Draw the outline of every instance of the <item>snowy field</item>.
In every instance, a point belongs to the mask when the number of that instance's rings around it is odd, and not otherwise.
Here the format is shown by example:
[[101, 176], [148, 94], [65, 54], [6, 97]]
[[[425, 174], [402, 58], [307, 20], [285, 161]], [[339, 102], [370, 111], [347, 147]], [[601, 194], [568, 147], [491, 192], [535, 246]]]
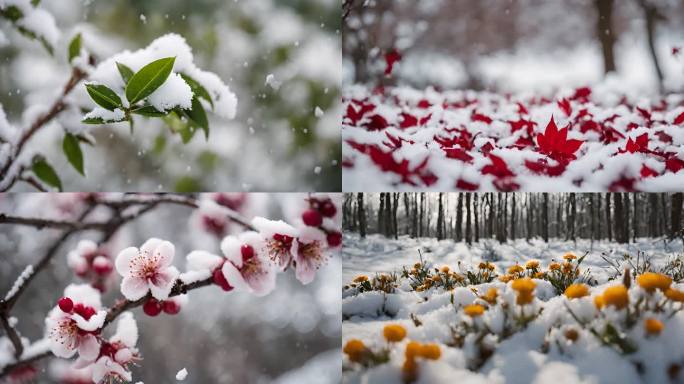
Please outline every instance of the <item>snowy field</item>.
[[[684, 358], [684, 320], [681, 276], [673, 282], [663, 275], [645, 275], [631, 280], [629, 290], [621, 284], [622, 278], [608, 280], [616, 273], [600, 255], [625, 263], [624, 253], [632, 255], [635, 265], [637, 252], [653, 263], [652, 270], [658, 271], [683, 253], [681, 241], [666, 243], [662, 240], [638, 239], [636, 243], [623, 245], [608, 242], [570, 241], [553, 240], [546, 244], [539, 240], [515, 240], [502, 245], [488, 239], [472, 246], [445, 240], [400, 238], [396, 240], [371, 235], [365, 240], [351, 233], [344, 238], [343, 263], [343, 343], [345, 351], [343, 381], [347, 383], [450, 383], [454, 382], [481, 383], [608, 383], [683, 382], [679, 367]], [[463, 276], [468, 269], [477, 273], [479, 263], [490, 261], [497, 278], [480, 284], [453, 287], [451, 292], [437, 282], [430, 287], [417, 287], [414, 263], [419, 262], [418, 249], [423, 254], [424, 270], [439, 269], [444, 280], [444, 265]], [[548, 277], [522, 279], [534, 273], [553, 274], [549, 267], [553, 261], [579, 269], [578, 278], [588, 283], [559, 295]], [[374, 277], [398, 271], [394, 289], [386, 293], [376, 290], [359, 293], [363, 274], [375, 285]], [[503, 282], [497, 277], [511, 274], [510, 266], [521, 265], [517, 273], [518, 280]], [[530, 260], [539, 260], [539, 266], [532, 269], [525, 267]], [[402, 266], [406, 266], [408, 274], [402, 277]], [[566, 256], [571, 251], [577, 258]]]

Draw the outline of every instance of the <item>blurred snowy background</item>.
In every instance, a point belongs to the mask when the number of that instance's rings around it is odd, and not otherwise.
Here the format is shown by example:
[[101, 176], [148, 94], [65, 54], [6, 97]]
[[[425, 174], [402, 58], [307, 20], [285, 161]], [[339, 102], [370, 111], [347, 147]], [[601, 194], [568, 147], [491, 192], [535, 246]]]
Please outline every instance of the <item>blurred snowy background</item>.
[[[684, 53], [674, 52], [684, 46], [684, 2], [677, 0], [580, 0], [558, 1], [536, 0], [426, 0], [422, 1], [400, 0], [346, 0], [350, 7], [343, 26], [343, 78], [345, 83], [375, 83], [407, 85], [419, 88], [430, 86], [449, 89], [460, 88], [506, 92], [535, 92], [550, 93], [560, 88], [593, 85], [601, 81], [606, 73], [608, 82], [621, 91], [629, 90], [633, 93], [653, 93], [659, 89], [658, 76], [648, 42], [648, 24], [653, 25], [653, 43], [665, 91], [681, 91], [684, 87]], [[384, 55], [393, 49], [399, 50], [403, 57], [396, 67], [391, 79], [382, 78], [385, 67]]]
[[[133, 368], [134, 381], [149, 383], [175, 382], [175, 373], [185, 367], [188, 372], [186, 383], [275, 383], [339, 382], [341, 373], [341, 300], [339, 288], [342, 282], [340, 258], [335, 256], [320, 270], [311, 284], [303, 285], [296, 279], [293, 270], [278, 274], [276, 288], [271, 294], [260, 298], [250, 294], [226, 293], [215, 285], [188, 292], [189, 302], [176, 317], [163, 314], [154, 318], [146, 316], [140, 308], [133, 310], [140, 332], [138, 346], [143, 358], [141, 366]], [[220, 237], [207, 232], [200, 224], [195, 210], [183, 206], [162, 205], [124, 227], [106, 244], [112, 256], [127, 246], [138, 246], [152, 236], [171, 241], [176, 246], [175, 266], [185, 271], [185, 257], [191, 250], [200, 249], [220, 254], [218, 247]], [[60, 249], [52, 264], [37, 277], [12, 312], [19, 319], [18, 328], [24, 336], [36, 341], [43, 336], [45, 316], [70, 282], [82, 282], [67, 266], [67, 254], [82, 239], [99, 240], [99, 232], [87, 231], [73, 236]], [[7, 292], [15, 279], [28, 264], [36, 262], [62, 231], [0, 224], [0, 292]], [[27, 194], [0, 194], [0, 212], [15, 215], [70, 220], [84, 199], [82, 194]], [[305, 198], [306, 194], [249, 194], [239, 210], [247, 219], [259, 214], [274, 219], [292, 220], [288, 207]], [[48, 382], [49, 377], [63, 369], [68, 361], [54, 358], [43, 360], [36, 365], [38, 372], [37, 382]], [[116, 280], [103, 296], [103, 305], [110, 306], [120, 295]], [[241, 230], [236, 224], [227, 229], [232, 232]], [[90, 218], [96, 221], [100, 214], [95, 210]]]
[[[340, 190], [340, 84], [341, 80], [340, 5], [338, 0], [192, 0], [141, 0], [45, 0], [40, 4], [54, 16], [61, 33], [52, 56], [38, 43], [21, 36], [5, 22], [0, 23], [0, 101], [11, 123], [26, 127], [34, 118], [30, 107], [50, 105], [68, 78], [67, 45], [76, 32], [82, 32], [84, 46], [102, 59], [126, 49], [133, 50], [145, 47], [157, 37], [173, 32], [184, 36], [192, 48], [197, 65], [219, 75], [238, 97], [238, 111], [236, 120], [226, 121], [210, 114], [211, 135], [209, 142], [197, 134], [187, 146], [158, 119], [140, 119], [132, 138], [127, 125], [94, 126], [91, 132], [97, 141], [96, 147], [83, 146], [87, 177], [83, 178], [69, 166], [60, 146], [64, 133], [61, 120], [54, 121], [31, 140], [29, 149], [43, 152], [59, 173], [67, 190], [142, 191], [180, 191], [225, 190], [329, 191]], [[87, 97], [84, 87], [79, 86], [75, 97]]]

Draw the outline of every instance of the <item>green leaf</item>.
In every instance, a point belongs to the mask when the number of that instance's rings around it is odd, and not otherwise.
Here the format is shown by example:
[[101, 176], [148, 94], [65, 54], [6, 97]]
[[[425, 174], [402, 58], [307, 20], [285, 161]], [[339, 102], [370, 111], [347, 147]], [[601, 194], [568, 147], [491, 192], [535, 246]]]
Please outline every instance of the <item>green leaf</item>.
[[31, 0], [31, 3], [33, 7], [37, 7], [40, 4], [41, 0]]
[[132, 113], [148, 117], [160, 117], [165, 116], [169, 113], [168, 112], [162, 111], [157, 110], [156, 108], [150, 105], [146, 105], [139, 108], [132, 110], [131, 113]]
[[143, 99], [151, 94], [163, 84], [171, 73], [175, 61], [175, 57], [169, 57], [154, 61], [136, 72], [127, 84], [125, 94], [131, 105]]
[[193, 126], [201, 128], [204, 131], [206, 140], [209, 136], [209, 125], [206, 113], [202, 105], [196, 97], [193, 97], [192, 102], [192, 109], [188, 110], [183, 110], [183, 112], [190, 121]]
[[120, 74], [125, 84], [128, 84], [130, 80], [134, 75], [134, 73], [131, 68], [123, 64], [116, 62], [117, 67]]
[[185, 176], [177, 180], [176, 184], [174, 188], [175, 192], [182, 193], [187, 193], [198, 192], [202, 190], [202, 186], [200, 185], [199, 181], [192, 177], [188, 176]]
[[48, 164], [44, 158], [40, 157], [33, 160], [32, 170], [37, 177], [42, 181], [51, 186], [56, 188], [60, 191], [62, 191], [62, 185], [61, 181], [59, 177], [51, 165]]
[[213, 110], [214, 107], [213, 102], [208, 92], [204, 87], [191, 77], [182, 73], [181, 76], [185, 82], [189, 85], [192, 91], [194, 96], [205, 99], [211, 106]]
[[115, 92], [104, 85], [86, 84], [87, 91], [95, 103], [108, 110], [112, 111], [117, 108], [123, 106], [119, 97]]
[[63, 143], [63, 150], [69, 162], [81, 175], [85, 176], [84, 169], [84, 163], [83, 154], [80, 147], [78, 139], [73, 134], [67, 133], [64, 138]]
[[71, 63], [74, 58], [78, 56], [79, 56], [81, 48], [81, 42], [82, 42], [80, 33], [78, 33], [71, 41], [68, 48], [69, 59], [69, 63]]
[[23, 13], [17, 6], [11, 5], [4, 8], [0, 9], [0, 16], [12, 22], [16, 22], [17, 21], [23, 17]]
[[89, 117], [82, 120], [81, 119], [81, 123], [88, 124], [106, 124], [124, 122], [128, 119], [124, 118], [120, 120], [104, 120], [103, 118], [97, 117]]

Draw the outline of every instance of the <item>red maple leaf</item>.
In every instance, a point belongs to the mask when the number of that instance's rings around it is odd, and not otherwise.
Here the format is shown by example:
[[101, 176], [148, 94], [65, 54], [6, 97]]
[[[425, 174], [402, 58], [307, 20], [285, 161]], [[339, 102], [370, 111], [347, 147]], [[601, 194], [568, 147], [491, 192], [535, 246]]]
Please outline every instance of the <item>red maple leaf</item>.
[[477, 121], [486, 123], [487, 124], [491, 124], [493, 120], [489, 117], [485, 115], [475, 112], [473, 112], [471, 116], [471, 120], [474, 122], [478, 122]]
[[537, 135], [537, 142], [540, 152], [547, 155], [558, 162], [567, 164], [570, 161], [576, 159], [575, 152], [580, 148], [584, 141], [573, 139], [567, 139], [568, 126], [558, 131], [558, 129], [555, 122], [553, 116], [546, 128], [545, 133], [541, 133]]
[[676, 173], [683, 169], [684, 169], [684, 161], [674, 156], [670, 156], [672, 157], [667, 158], [665, 162], [666, 166], [666, 169], [674, 173]]
[[456, 183], [456, 188], [463, 190], [470, 191], [475, 191], [479, 189], [479, 185], [477, 184], [471, 183], [462, 179], [458, 179]]
[[676, 57], [680, 54], [681, 50], [681, 47], [679, 47], [673, 46], [671, 52], [672, 52], [672, 56]]
[[381, 130], [386, 128], [390, 125], [389, 124], [386, 119], [382, 116], [378, 114], [373, 114], [367, 122], [362, 125], [368, 129], [366, 130], [372, 131]]
[[588, 99], [592, 92], [590, 88], [588, 87], [582, 87], [576, 89], [574, 95], [570, 98], [573, 100], [577, 100], [583, 103], [589, 102], [588, 101]]
[[526, 107], [520, 102], [517, 103], [518, 109], [518, 113], [521, 115], [525, 114], [525, 115], [529, 114], [529, 113]]
[[557, 103], [559, 107], [568, 117], [571, 115], [572, 111], [571, 105], [569, 100], [564, 98], [562, 99], [557, 101]]
[[393, 71], [394, 66], [396, 62], [400, 61], [402, 57], [400, 53], [394, 49], [393, 49], [389, 51], [384, 55], [385, 63], [386, 61], [385, 75], [390, 75]]
[[627, 153], [625, 152], [634, 153], [638, 152], [647, 153], [651, 153], [648, 149], [648, 144], [649, 140], [647, 132], [636, 138], [636, 141], [632, 140], [632, 138], [629, 138], [626, 144], [625, 148], [620, 150], [619, 153]]
[[665, 143], [672, 143], [673, 137], [663, 131], [657, 131], [656, 133], [655, 131], [655, 136], [657, 136], [659, 140]]
[[368, 103], [362, 101], [352, 100], [347, 107], [346, 116], [351, 122], [351, 125], [357, 125], [358, 121], [362, 119], [365, 114], [374, 110], [375, 109], [375, 105]]
[[401, 122], [400, 123], [400, 128], [404, 129], [416, 126], [418, 123], [418, 119], [414, 116], [411, 114], [403, 112], [401, 112], [400, 117]]
[[425, 99], [421, 99], [417, 105], [418, 108], [422, 109], [426, 109], [431, 107], [432, 105], [429, 101]]
[[646, 178], [660, 175], [656, 171], [649, 167], [644, 164], [641, 169], [640, 172], [640, 174], [642, 178]]
[[455, 159], [460, 160], [464, 162], [469, 163], [473, 160], [473, 157], [470, 155], [464, 150], [460, 148], [443, 148], [443, 150], [446, 154], [447, 158]]
[[623, 175], [617, 180], [611, 183], [608, 189], [611, 192], [635, 192], [634, 184], [637, 180], [635, 178], [627, 177]]
[[489, 153], [489, 158], [492, 163], [483, 167], [481, 170], [482, 175], [490, 174], [498, 178], [511, 177], [516, 176], [508, 167], [504, 160], [497, 156]]
[[565, 172], [566, 166], [563, 162], [555, 166], [551, 166], [546, 159], [540, 159], [536, 161], [525, 160], [525, 166], [530, 170], [536, 174], [541, 174], [550, 176], [554, 177], [560, 175]]
[[683, 112], [677, 116], [674, 120], [673, 124], [676, 125], [680, 125], [684, 123], [684, 112]]

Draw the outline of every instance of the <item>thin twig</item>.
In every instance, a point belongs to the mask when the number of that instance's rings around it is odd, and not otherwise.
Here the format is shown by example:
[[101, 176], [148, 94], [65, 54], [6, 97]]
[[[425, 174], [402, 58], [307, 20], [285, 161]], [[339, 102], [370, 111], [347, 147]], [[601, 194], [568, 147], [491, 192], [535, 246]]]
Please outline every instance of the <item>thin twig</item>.
[[110, 224], [107, 222], [84, 222], [78, 221], [56, 220], [38, 218], [14, 216], [0, 213], [0, 224], [8, 224], [28, 226], [34, 227], [38, 229], [50, 228], [55, 229], [71, 229], [78, 230], [101, 229], [105, 228]]
[[[11, 167], [20, 156], [25, 146], [32, 137], [43, 127], [63, 111], [66, 107], [66, 96], [70, 94], [78, 83], [87, 77], [87, 74], [78, 68], [74, 68], [70, 78], [64, 87], [60, 97], [55, 101], [47, 112], [39, 116], [27, 130], [23, 133], [15, 147], [8, 158], [6, 163], [0, 171], [0, 180], [4, 179], [8, 174]], [[13, 186], [15, 182], [21, 178], [20, 173], [4, 187], [2, 191], [7, 191]], [[92, 58], [89, 60], [94, 63]], [[28, 180], [23, 180], [28, 182]]]
[[15, 350], [14, 354], [16, 358], [20, 357], [23, 352], [23, 345], [19, 335], [15, 328], [10, 324], [8, 317], [4, 314], [0, 314], [0, 322], [12, 344]]

